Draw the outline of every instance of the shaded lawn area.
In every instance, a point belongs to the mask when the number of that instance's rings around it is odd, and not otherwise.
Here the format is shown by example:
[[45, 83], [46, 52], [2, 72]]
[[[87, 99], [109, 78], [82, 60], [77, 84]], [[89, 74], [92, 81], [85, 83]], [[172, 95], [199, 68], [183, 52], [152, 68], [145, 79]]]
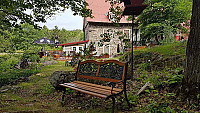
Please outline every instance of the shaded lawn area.
[[52, 86], [49, 81], [49, 78], [53, 72], [58, 71], [71, 71], [75, 70], [71, 67], [65, 67], [65, 62], [59, 61], [57, 64], [49, 65], [42, 68], [40, 72], [29, 77], [27, 81], [25, 82], [18, 83], [17, 85], [12, 86], [12, 89], [4, 93], [0, 93], [0, 112], [49, 112], [53, 113], [62, 112], [73, 112], [71, 113], [78, 112], [83, 113], [88, 112], [90, 113], [99, 112], [101, 113], [110, 112], [112, 107], [111, 105], [111, 101], [109, 101], [105, 104], [102, 105], [106, 106], [104, 107], [109, 106], [108, 109], [100, 107], [103, 101], [103, 100], [86, 95], [82, 96], [78, 95], [72, 91], [68, 91], [69, 95], [66, 96], [66, 101], [64, 107], [61, 106], [61, 100], [62, 92], [59, 92], [55, 90]]
[[[111, 112], [112, 105], [112, 101], [106, 101], [106, 102], [102, 99], [97, 98], [87, 95], [83, 94], [79, 95], [75, 92], [71, 90], [68, 90], [68, 94], [65, 98], [65, 103], [63, 108], [61, 105], [61, 99], [62, 93], [55, 90], [49, 82], [49, 78], [53, 72], [58, 71], [73, 71], [73, 67], [65, 67], [64, 62], [60, 62], [56, 64], [43, 67], [40, 73], [30, 76], [28, 81], [20, 83], [17, 85], [13, 86], [12, 90], [5, 93], [0, 93], [0, 112], [35, 112], [66, 113], [64, 112], [71, 113], [77, 112], [80, 113], [97, 113], [95, 112], [103, 113], [107, 113]], [[178, 93], [181, 85], [180, 86], [183, 75], [178, 73], [184, 68], [181, 66], [176, 66], [173, 68], [166, 67], [161, 70], [152, 70], [150, 71], [145, 67], [147, 63], [143, 62], [138, 64], [134, 72], [135, 77], [134, 81], [127, 80], [128, 100], [129, 98], [130, 103], [134, 105], [131, 109], [131, 111], [123, 111], [123, 108], [126, 108], [126, 102], [121, 103], [117, 102], [117, 107], [120, 109], [116, 109], [117, 113], [125, 112], [126, 113], [135, 113], [133, 112], [142, 113], [146, 112], [159, 113], [173, 113], [178, 112], [182, 113], [195, 112], [200, 112], [199, 103], [190, 105], [188, 102], [184, 101]], [[164, 57], [168, 58], [174, 55], [182, 55], [184, 60], [185, 46], [177, 44], [165, 45], [160, 48], [155, 46], [153, 49], [140, 50], [142, 51], [135, 51], [139, 54], [145, 52], [155, 52]], [[144, 90], [140, 95], [136, 95], [142, 86], [150, 80], [151, 85]], [[165, 49], [165, 47], [171, 48], [171, 51]], [[145, 62], [146, 59], [142, 58]], [[142, 59], [139, 58], [135, 60]]]
[[0, 112], [17, 112], [15, 111], [22, 112], [26, 111], [41, 112], [54, 112], [65, 111], [66, 108], [60, 106], [60, 101], [59, 103], [60, 97], [60, 93], [55, 91], [54, 89], [49, 82], [49, 76], [55, 71], [59, 71], [74, 70], [70, 67], [66, 67], [64, 66], [64, 62], [59, 62], [59, 63], [52, 65], [46, 66], [41, 69], [41, 73], [38, 73], [29, 77], [27, 82], [23, 82], [18, 84], [18, 85], [13, 86], [12, 90], [5, 93], [1, 93], [0, 96]]

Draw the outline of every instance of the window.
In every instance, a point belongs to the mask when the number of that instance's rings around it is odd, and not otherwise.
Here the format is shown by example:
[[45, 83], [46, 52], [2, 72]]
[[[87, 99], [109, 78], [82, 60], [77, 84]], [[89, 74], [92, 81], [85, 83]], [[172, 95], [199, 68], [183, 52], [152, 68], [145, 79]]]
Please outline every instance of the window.
[[110, 54], [110, 45], [104, 45], [103, 51], [104, 55], [106, 53]]
[[125, 37], [123, 38], [127, 39], [130, 39], [130, 30], [124, 30], [124, 33]]
[[113, 30], [109, 29], [106, 30], [105, 28], [103, 31], [103, 34], [99, 35], [104, 39], [101, 39], [105, 42], [110, 42], [111, 38], [112, 40], [113, 34]]
[[114, 15], [111, 11], [109, 14], [109, 21], [115, 21], [115, 13]]
[[111, 12], [107, 12], [105, 15], [108, 17], [109, 21], [115, 21], [115, 14]]
[[82, 53], [82, 49], [83, 51], [82, 47], [79, 47], [79, 53]]
[[107, 29], [104, 29], [103, 32], [104, 33], [108, 34], [110, 37], [110, 38], [113, 37], [113, 30], [109, 29], [105, 30]]
[[112, 0], [117, 3], [121, 3], [121, 1], [119, 0]]
[[73, 47], [73, 51], [77, 52], [76, 51], [76, 47]]
[[82, 49], [82, 47], [79, 47], [79, 51], [83, 50]]
[[70, 47], [63, 47], [63, 51], [70, 51], [71, 50]]
[[[133, 32], [133, 41], [139, 41], [140, 41], [140, 30], [138, 29], [134, 29]], [[136, 39], [136, 31], [137, 33], [137, 40]]]
[[82, 47], [79, 47], [79, 53], [83, 54], [81, 53], [83, 52], [82, 49], [83, 51]]

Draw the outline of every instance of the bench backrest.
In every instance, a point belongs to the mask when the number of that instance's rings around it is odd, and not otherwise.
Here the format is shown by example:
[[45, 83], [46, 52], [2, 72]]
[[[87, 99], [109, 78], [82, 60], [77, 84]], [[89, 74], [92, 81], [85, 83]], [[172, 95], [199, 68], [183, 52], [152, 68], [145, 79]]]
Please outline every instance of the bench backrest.
[[105, 81], [110, 82], [118, 82], [125, 79], [126, 78], [127, 70], [127, 63], [118, 61], [116, 60], [106, 60], [101, 62], [99, 61], [91, 60], [87, 60], [85, 61], [80, 61], [78, 66], [77, 73], [76, 77], [89, 79]]

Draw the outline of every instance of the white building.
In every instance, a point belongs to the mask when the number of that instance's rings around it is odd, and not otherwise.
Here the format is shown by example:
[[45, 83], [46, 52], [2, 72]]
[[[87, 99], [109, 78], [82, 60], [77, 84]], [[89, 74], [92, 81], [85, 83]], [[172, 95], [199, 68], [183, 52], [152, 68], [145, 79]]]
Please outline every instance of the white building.
[[85, 40], [87, 41], [83, 41], [68, 43], [58, 45], [63, 47], [63, 52], [67, 53], [66, 54], [66, 56], [72, 55], [73, 52], [80, 53], [84, 52], [81, 50], [84, 50], [85, 46], [85, 44], [90, 40]]

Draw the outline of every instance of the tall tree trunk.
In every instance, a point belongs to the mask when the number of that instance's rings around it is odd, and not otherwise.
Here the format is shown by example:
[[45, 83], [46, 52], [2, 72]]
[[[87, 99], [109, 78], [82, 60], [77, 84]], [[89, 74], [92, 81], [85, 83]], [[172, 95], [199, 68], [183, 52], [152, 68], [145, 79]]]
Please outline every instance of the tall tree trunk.
[[185, 71], [182, 88], [187, 97], [188, 96], [190, 97], [188, 98], [196, 99], [197, 97], [197, 95], [200, 91], [200, 0], [193, 0], [192, 17], [191, 16], [190, 28], [190, 32], [187, 45], [186, 56], [186, 62]]

